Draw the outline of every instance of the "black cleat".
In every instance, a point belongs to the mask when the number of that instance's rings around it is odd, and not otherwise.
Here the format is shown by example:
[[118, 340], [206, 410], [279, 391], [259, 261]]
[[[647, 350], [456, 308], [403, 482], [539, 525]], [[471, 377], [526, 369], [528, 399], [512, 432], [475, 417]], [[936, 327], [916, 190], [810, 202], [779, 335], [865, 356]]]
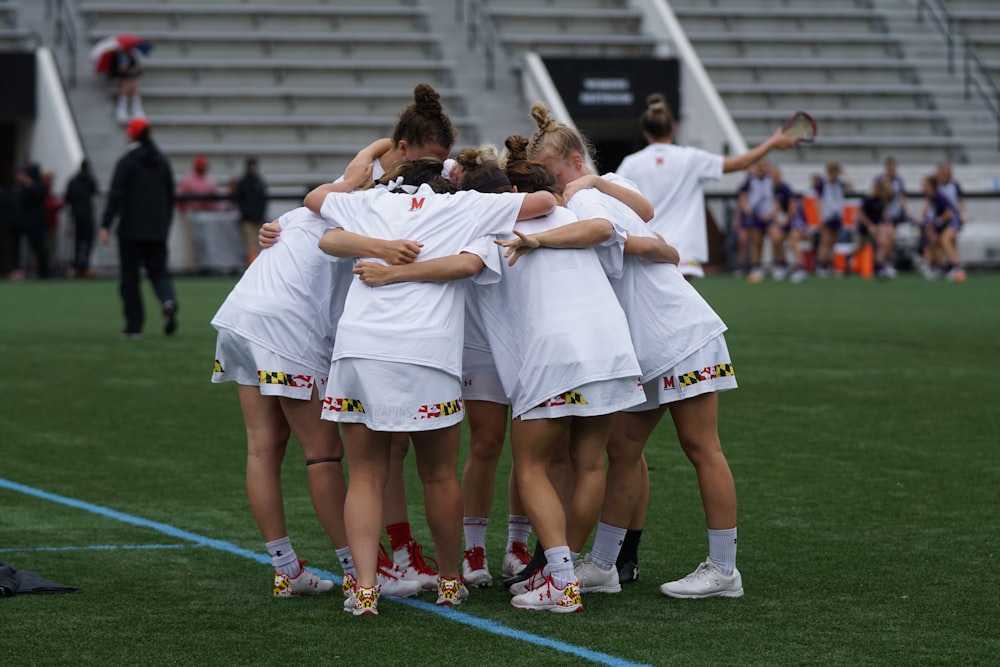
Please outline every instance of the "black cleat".
[[623, 584], [635, 582], [639, 580], [639, 566], [637, 562], [633, 561], [625, 561], [618, 569], [619, 579], [619, 583]]
[[176, 301], [172, 300], [169, 300], [163, 303], [164, 333], [171, 336], [176, 330], [178, 325], [176, 315], [178, 308]]

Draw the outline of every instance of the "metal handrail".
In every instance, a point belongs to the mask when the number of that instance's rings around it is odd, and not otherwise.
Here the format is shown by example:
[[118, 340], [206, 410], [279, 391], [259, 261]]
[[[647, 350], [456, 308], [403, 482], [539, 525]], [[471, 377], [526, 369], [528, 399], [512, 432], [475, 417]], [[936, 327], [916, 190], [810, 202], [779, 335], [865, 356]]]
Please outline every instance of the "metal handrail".
[[974, 87], [985, 105], [994, 115], [998, 130], [998, 150], [1000, 150], [1000, 89], [989, 73], [947, 9], [937, 0], [918, 0], [917, 13], [917, 22], [922, 24], [925, 13], [932, 18], [938, 30], [945, 39], [948, 49], [948, 72], [954, 73], [955, 50], [960, 47], [963, 52], [963, 79], [964, 98], [970, 99]]
[[947, 10], [936, 0], [918, 0], [917, 11], [917, 23], [924, 23], [925, 12], [933, 21], [935, 26], [944, 38], [948, 48], [948, 72], [954, 74], [955, 50], [960, 37], [953, 18]]
[[464, 14], [468, 49], [475, 49], [478, 44], [483, 50], [486, 72], [486, 90], [494, 90], [496, 83], [496, 65], [497, 53], [501, 47], [498, 33], [482, 1], [478, 0], [464, 0], [464, 11], [456, 11], [460, 16]]
[[55, 29], [54, 42], [56, 46], [62, 46], [65, 40], [68, 61], [65, 65], [67, 85], [70, 89], [77, 86], [78, 50], [79, 40], [75, 20], [66, 0], [47, 0], [46, 7], [46, 18], [54, 18]]
[[966, 46], [964, 54], [964, 95], [966, 99], [970, 99], [973, 86], [984, 104], [992, 111], [997, 122], [998, 134], [998, 150], [1000, 150], [1000, 90], [979, 58], [971, 47]]

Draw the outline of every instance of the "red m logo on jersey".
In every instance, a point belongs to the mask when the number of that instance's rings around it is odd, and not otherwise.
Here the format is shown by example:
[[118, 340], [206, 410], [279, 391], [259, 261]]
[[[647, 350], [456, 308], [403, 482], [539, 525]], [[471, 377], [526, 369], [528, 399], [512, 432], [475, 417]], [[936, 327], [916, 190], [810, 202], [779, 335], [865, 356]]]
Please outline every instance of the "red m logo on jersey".
[[424, 203], [425, 198], [419, 198], [413, 197], [412, 199], [410, 211], [416, 211], [421, 209]]

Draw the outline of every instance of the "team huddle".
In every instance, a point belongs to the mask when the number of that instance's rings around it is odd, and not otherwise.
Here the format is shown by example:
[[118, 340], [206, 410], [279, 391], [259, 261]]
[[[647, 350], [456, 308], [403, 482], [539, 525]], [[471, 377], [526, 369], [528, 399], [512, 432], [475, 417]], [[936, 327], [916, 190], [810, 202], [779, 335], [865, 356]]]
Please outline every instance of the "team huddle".
[[[435, 90], [421, 83], [390, 137], [360, 151], [339, 181], [313, 189], [300, 207], [261, 228], [261, 251], [211, 321], [218, 332], [213, 382], [235, 381], [248, 436], [247, 487], [251, 509], [275, 567], [274, 594], [281, 597], [330, 592], [335, 584], [307, 569], [292, 547], [285, 522], [279, 471], [290, 432], [303, 448], [311, 500], [343, 568], [344, 611], [377, 616], [380, 595], [403, 597], [434, 590], [438, 605], [460, 605], [474, 588], [493, 584], [485, 548], [498, 461], [509, 432], [513, 465], [508, 485], [508, 538], [500, 569], [514, 608], [565, 613], [583, 610], [582, 593], [620, 593], [623, 583], [638, 580], [638, 548], [649, 496], [649, 477], [642, 448], [668, 409], [682, 448], [696, 469], [708, 528], [709, 556], [689, 576], [662, 584], [661, 593], [676, 598], [739, 597], [744, 593], [736, 562], [736, 490], [718, 435], [718, 393], [737, 386], [721, 319], [685, 279], [703, 260], [693, 228], [705, 231], [701, 180], [748, 167], [771, 151], [796, 144], [781, 131], [742, 156], [724, 157], [672, 145], [674, 125], [661, 95], [652, 95], [640, 123], [650, 147], [626, 159], [618, 173], [595, 174], [588, 165], [589, 145], [575, 130], [555, 121], [541, 102], [530, 109], [538, 129], [531, 137], [509, 136], [502, 153], [492, 146], [465, 149], [449, 160], [457, 136]], [[433, 568], [409, 530], [402, 463], [412, 443], [437, 563]], [[468, 420], [470, 438], [461, 484], [457, 475], [462, 421]], [[532, 530], [538, 538], [534, 556], [526, 547]], [[679, 248], [673, 237], [696, 239]]]

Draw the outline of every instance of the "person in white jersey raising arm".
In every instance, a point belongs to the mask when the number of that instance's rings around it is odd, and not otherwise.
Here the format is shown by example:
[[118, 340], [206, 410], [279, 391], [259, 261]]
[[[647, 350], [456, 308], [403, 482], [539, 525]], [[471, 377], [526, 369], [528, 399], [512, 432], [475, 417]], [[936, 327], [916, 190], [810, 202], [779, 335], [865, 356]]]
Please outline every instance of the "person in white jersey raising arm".
[[655, 213], [649, 224], [650, 228], [678, 250], [681, 256], [680, 271], [688, 277], [704, 277], [703, 265], [708, 259], [708, 250], [703, 179], [718, 180], [726, 173], [743, 170], [775, 149], [786, 149], [796, 144], [797, 140], [789, 137], [780, 129], [763, 143], [738, 156], [721, 156], [700, 149], [675, 145], [676, 124], [662, 94], [654, 93], [647, 98], [647, 109], [640, 118], [640, 127], [648, 145], [639, 151], [625, 157], [615, 173], [633, 182], [652, 205]]

